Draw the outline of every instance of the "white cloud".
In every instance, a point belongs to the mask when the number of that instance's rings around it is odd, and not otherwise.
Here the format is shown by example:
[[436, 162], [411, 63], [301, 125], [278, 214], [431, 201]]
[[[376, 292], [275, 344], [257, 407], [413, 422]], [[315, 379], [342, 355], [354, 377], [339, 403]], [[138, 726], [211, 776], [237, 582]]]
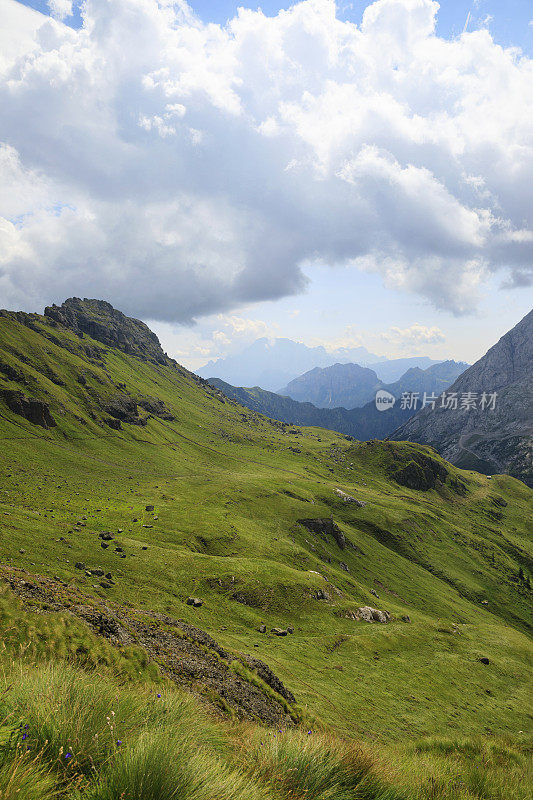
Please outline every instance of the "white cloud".
[[434, 345], [439, 344], [445, 341], [444, 333], [436, 326], [430, 327], [422, 325], [418, 323], [416, 323], [404, 329], [397, 327], [392, 327], [381, 335], [382, 339], [397, 348], [416, 352], [419, 350], [426, 349], [428, 345]]
[[50, 11], [51, 15], [55, 18], [59, 20], [63, 20], [67, 17], [72, 16], [73, 11], [72, 4], [72, 0], [48, 0], [48, 4]]
[[[76, 32], [49, 18], [27, 41], [25, 57], [14, 49], [0, 76], [0, 141], [6, 143], [0, 163], [0, 184], [13, 186], [0, 197], [0, 304], [31, 309], [72, 294], [105, 297], [135, 316], [181, 322], [300, 292], [307, 286], [302, 267], [309, 263], [341, 264], [382, 274], [385, 284], [425, 297], [438, 307], [462, 313], [472, 310], [488, 276], [499, 269], [515, 286], [529, 283], [533, 258], [533, 149], [530, 121], [533, 110], [533, 62], [518, 51], [497, 46], [484, 28], [447, 42], [434, 34], [438, 4], [429, 0], [379, 0], [366, 8], [360, 28], [339, 18], [333, 0], [305, 0], [272, 17], [244, 8], [225, 28], [201, 23], [186, 4], [148, 0], [86, 0], [83, 28]], [[68, 12], [68, 0], [53, 0], [56, 17]]]

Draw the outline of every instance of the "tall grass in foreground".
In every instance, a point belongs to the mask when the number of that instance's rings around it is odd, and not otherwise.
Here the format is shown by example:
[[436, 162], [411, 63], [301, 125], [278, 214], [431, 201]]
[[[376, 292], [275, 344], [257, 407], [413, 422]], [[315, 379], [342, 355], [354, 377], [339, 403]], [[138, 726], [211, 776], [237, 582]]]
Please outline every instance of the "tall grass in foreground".
[[488, 740], [429, 740], [397, 749], [370, 750], [316, 731], [266, 729], [260, 726], [217, 722], [191, 696], [174, 689], [147, 688], [119, 685], [106, 673], [88, 672], [66, 663], [36, 664], [11, 662], [0, 676], [0, 800], [50, 800], [61, 797], [76, 800], [531, 800], [532, 775], [525, 750]]

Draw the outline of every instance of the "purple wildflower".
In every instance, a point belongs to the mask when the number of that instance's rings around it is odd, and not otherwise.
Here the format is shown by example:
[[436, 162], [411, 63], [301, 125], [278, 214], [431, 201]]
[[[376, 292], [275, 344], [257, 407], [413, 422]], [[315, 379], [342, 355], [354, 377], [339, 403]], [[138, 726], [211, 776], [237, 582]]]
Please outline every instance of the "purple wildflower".
[[66, 758], [64, 759], [68, 759], [72, 757], [72, 753], [68, 752], [67, 752], [64, 757]]
[[22, 741], [23, 741], [27, 738], [27, 734], [25, 732], [22, 736]]
[[116, 746], [120, 746], [122, 744], [122, 740], [117, 740], [116, 744], [118, 745]]

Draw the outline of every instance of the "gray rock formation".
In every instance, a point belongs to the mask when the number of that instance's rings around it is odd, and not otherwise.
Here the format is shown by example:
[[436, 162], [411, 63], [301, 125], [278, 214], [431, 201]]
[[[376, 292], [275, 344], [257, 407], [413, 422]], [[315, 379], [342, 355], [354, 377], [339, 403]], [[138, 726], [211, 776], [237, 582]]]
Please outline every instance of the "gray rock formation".
[[388, 623], [392, 617], [388, 611], [384, 611], [367, 606], [357, 608], [358, 618], [367, 622], [378, 622], [384, 624]]
[[[446, 392], [447, 398], [452, 393], [457, 394], [458, 408], [443, 408], [438, 401], [434, 410], [429, 406], [419, 412], [395, 431], [391, 438], [398, 440], [409, 440], [433, 446], [448, 460], [464, 469], [473, 469], [487, 474], [508, 473], [533, 486], [533, 310], [477, 362], [459, 377]], [[468, 393], [475, 398], [475, 407], [466, 408], [463, 400]], [[496, 394], [494, 405], [490, 396]]]

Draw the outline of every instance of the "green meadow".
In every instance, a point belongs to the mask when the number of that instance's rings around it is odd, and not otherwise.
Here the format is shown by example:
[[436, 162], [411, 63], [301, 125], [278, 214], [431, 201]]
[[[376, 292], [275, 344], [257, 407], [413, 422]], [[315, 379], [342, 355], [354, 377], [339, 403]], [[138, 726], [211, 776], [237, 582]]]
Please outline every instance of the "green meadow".
[[[14, 574], [48, 578], [101, 606], [107, 603], [169, 615], [206, 631], [229, 653], [248, 653], [268, 664], [295, 696], [301, 724], [279, 730], [223, 713], [200, 694], [174, 685], [139, 646], [116, 647], [67, 613], [50, 611], [37, 600], [18, 599], [6, 583], [1, 595], [0, 799], [70, 797], [88, 800], [225, 799], [392, 800], [397, 798], [527, 800], [531, 797], [533, 539], [530, 488], [509, 476], [488, 477], [454, 468], [429, 449], [407, 443], [357, 442], [328, 430], [282, 425], [238, 406], [179, 366], [151, 363], [34, 318], [31, 328], [10, 314], [0, 317], [0, 389], [15, 389], [47, 403], [58, 426], [45, 429], [12, 412], [0, 399], [0, 563], [4, 578]], [[119, 431], [107, 425], [105, 407], [119, 393], [162, 400], [174, 419], [162, 419], [139, 408], [141, 425], [123, 422]], [[427, 491], [405, 487], [393, 475], [421, 455], [444, 468], [446, 476]], [[316, 535], [298, 520], [333, 519], [347, 541], [343, 548], [332, 535]], [[362, 605], [390, 612], [387, 625], [354, 618]], [[94, 578], [94, 569], [113, 575], [109, 586]], [[112, 533], [111, 546], [102, 547], [102, 532]], [[273, 627], [294, 630], [284, 637], [272, 634]], [[365, 504], [344, 502], [337, 489]], [[191, 595], [203, 601], [199, 608], [186, 604]]]

